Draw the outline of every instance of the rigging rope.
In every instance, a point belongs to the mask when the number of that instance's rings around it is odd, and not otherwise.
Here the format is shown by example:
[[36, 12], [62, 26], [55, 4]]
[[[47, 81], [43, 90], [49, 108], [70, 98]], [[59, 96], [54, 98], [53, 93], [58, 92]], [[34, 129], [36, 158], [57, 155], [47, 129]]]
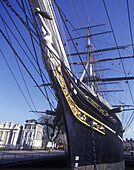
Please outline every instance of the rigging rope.
[[26, 46], [33, 58], [35, 60], [34, 56], [31, 51], [28, 45], [22, 35], [15, 23], [12, 18], [8, 11], [5, 7], [3, 3], [1, 2], [4, 8], [8, 15], [15, 27], [22, 39]]
[[72, 0], [76, 13], [78, 18], [81, 25], [82, 26], [83, 26], [81, 20], [79, 16], [79, 14], [76, 7], [74, 0]]
[[[37, 55], [35, 47], [32, 36], [30, 30], [29, 32], [30, 36], [33, 48], [36, 59], [36, 62], [39, 69], [40, 76], [42, 80], [42, 81], [44, 85], [44, 80], [42, 76], [42, 72], [40, 67]], [[29, 2], [30, 8], [32, 12], [32, 14], [34, 17], [33, 17], [35, 26], [36, 28], [35, 27], [37, 35], [39, 35], [39, 31], [37, 30], [39, 30], [37, 26], [37, 22], [35, 21], [35, 16], [33, 14], [32, 6], [31, 5], [30, 0]], [[26, 18], [26, 22], [29, 27], [29, 25], [28, 20], [25, 9], [24, 5], [23, 0], [21, 0], [24, 11], [24, 13]], [[52, 110], [51, 102], [50, 102], [47, 91], [45, 85], [44, 87], [47, 99], [49, 103], [51, 110]]]
[[[30, 17], [31, 21], [32, 21], [32, 19], [31, 12], [30, 12], [28, 4], [27, 5], [27, 0], [24, 0], [25, 2], [26, 7]], [[33, 23], [33, 25], [34, 25], [34, 24]]]
[[[133, 118], [132, 117], [130, 124], [129, 122], [129, 126], [127, 126], [125, 133], [126, 134], [128, 130], [129, 129], [131, 124], [134, 120], [134, 115]], [[133, 111], [133, 113], [134, 113], [134, 112]]]
[[88, 14], [87, 7], [85, 4], [85, 0], [83, 0], [84, 4], [83, 2], [85, 10], [87, 17], [88, 18], [89, 18]]
[[79, 0], [79, 4], [81, 11], [84, 24], [86, 25], [87, 22], [85, 18], [83, 9], [84, 9], [82, 6], [81, 1]]
[[[29, 51], [35, 62], [36, 62], [35, 58], [30, 49], [28, 45], [22, 35], [18, 28], [13, 20], [11, 16], [5, 7], [3, 3], [2, 4], [3, 6], [8, 15], [15, 27], [23, 41]], [[19, 45], [27, 57], [34, 68], [39, 75], [40, 75], [40, 74], [35, 66], [30, 58], [27, 54], [24, 49], [21, 45], [18, 40], [13, 33], [10, 28], [2, 17], [1, 15], [0, 15], [3, 20], [10, 31]], [[48, 88], [55, 99], [56, 100], [57, 100], [52, 91], [49, 87]], [[43, 75], [46, 81], [49, 83], [44, 73], [42, 72]], [[38, 42], [37, 44], [39, 45]]]
[[[34, 78], [25, 65], [17, 53], [14, 48], [5, 35], [1, 29], [0, 28], [0, 32], [4, 38], [11, 48], [17, 57], [24, 67], [27, 72], [30, 76], [31, 78], [39, 89], [45, 98], [47, 99], [46, 95], [44, 93]], [[54, 108], [54, 107], [51, 103], [52, 108]]]
[[[70, 33], [70, 31], [69, 31], [67, 26], [65, 22], [63, 17], [64, 15], [65, 19], [67, 19], [66, 21], [68, 21], [68, 20], [67, 17], [65, 15], [58, 5], [56, 1], [57, 0], [54, 0], [55, 3], [61, 16], [63, 22], [65, 26], [70, 38], [72, 41], [74, 47], [77, 53], [79, 53], [77, 48]], [[82, 60], [81, 56], [78, 54], [78, 56], [81, 62], [83, 67], [87, 74], [88, 77], [89, 75]], [[62, 15], [63, 13], [63, 16]]]
[[[72, 31], [75, 31], [79, 36], [79, 38], [80, 36], [82, 40], [85, 44], [85, 42], [83, 38], [79, 32], [77, 31], [80, 29], [76, 29], [71, 22], [67, 19], [68, 22], [73, 29]], [[71, 2], [72, 2], [73, 1], [69, 0], [72, 1], [70, 2], [71, 4], [71, 5], [74, 15], [74, 17], [76, 21], [77, 25], [78, 25], [79, 25], [77, 19], [75, 15], [75, 11], [74, 13], [73, 7]], [[63, 13], [63, 11], [61, 12]], [[64, 14], [62, 14], [64, 15], [66, 14]], [[63, 16], [65, 17], [67, 16]], [[80, 26], [78, 26], [78, 27], [79, 27]]]
[[[29, 18], [28, 16], [18, 1], [18, 0], [15, 1], [18, 3], [18, 4], [20, 8], [24, 13], [26, 16], [28, 20], [35, 29], [34, 25], [35, 26]], [[26, 3], [25, 2], [25, 4], [26, 4]]]
[[[24, 25], [27, 28], [27, 30], [31, 31], [37, 37], [38, 37], [37, 34], [34, 31], [33, 29], [29, 27], [29, 25], [27, 25], [27, 23], [22, 18], [15, 10], [9, 2], [8, 0], [0, 0], [1, 3], [2, 3], [3, 6], [3, 2], [7, 5], [7, 7], [9, 7], [14, 14], [20, 19], [20, 20]], [[3, 2], [2, 1], [3, 1]]]
[[[6, 4], [11, 10], [14, 14], [15, 12], [15, 14], [21, 21], [27, 29], [29, 31], [30, 31], [35, 34], [35, 36], [39, 38], [40, 41], [42, 41], [42, 37], [34, 32], [29, 26], [28, 24], [27, 26], [27, 24], [19, 15], [14, 9], [11, 5], [7, 0], [3, 0]], [[49, 51], [56, 57], [56, 59], [60, 60], [60, 62], [62, 62], [51, 50], [51, 49], [49, 49], [49, 47], [46, 46], [46, 44], [42, 43], [44, 44], [46, 48], [50, 50]], [[0, 1], [2, 4], [4, 6], [2, 1], [0, 0]], [[4, 7], [8, 14], [9, 14], [5, 7]], [[12, 19], [11, 16], [10, 18]], [[12, 21], [13, 23], [13, 20]], [[17, 27], [16, 28], [17, 30]]]
[[[56, 8], [55, 12], [57, 14], [57, 18], [59, 22], [60, 28], [61, 28], [60, 30], [62, 31], [62, 34], [64, 38], [65, 46], [66, 46], [67, 50], [70, 55], [70, 50], [67, 42], [66, 35], [65, 35], [65, 31], [63, 27], [62, 21], [61, 20], [60, 14], [59, 14], [58, 9]], [[74, 71], [74, 73], [77, 78], [77, 74], [76, 74], [76, 71], [74, 65], [72, 66], [72, 69]], [[71, 60], [71, 62], [73, 62], [72, 57], [70, 56], [70, 60]], [[69, 64], [71, 68], [71, 66], [70, 63]], [[68, 62], [70, 62], [68, 61]]]
[[75, 19], [76, 24], [79, 29], [79, 25], [75, 14], [76, 14], [73, 7], [72, 0], [70, 0], [70, 2], [73, 13], [74, 17], [72, 18]]
[[[16, 55], [14, 54], [17, 64], [19, 69], [24, 83], [26, 88], [31, 101], [35, 110], [36, 110], [36, 108], [31, 95], [27, 85], [23, 74], [21, 68], [17, 59]], [[4, 22], [3, 19], [2, 19], [4, 27], [6, 31], [8, 38], [11, 44], [11, 39], [10, 38], [7, 30]]]
[[[130, 16], [129, 5], [128, 0], [125, 1], [127, 1], [127, 5], [128, 17], [129, 23], [130, 33], [132, 45], [133, 56], [134, 54], [134, 50], [133, 37], [131, 23]], [[131, 64], [130, 69], [128, 73], [129, 74], [132, 68], [132, 66], [134, 62], [134, 60]]]
[[[24, 98], [30, 109], [32, 109], [32, 108], [27, 99], [22, 89], [21, 88], [21, 87], [18, 82], [17, 79], [16, 79], [14, 74], [8, 63], [8, 62], [5, 57], [1, 49], [0, 48], [0, 53], [1, 51], [2, 56], [6, 63], [14, 79], [16, 83]], [[39, 117], [40, 117], [35, 111], [34, 113]]]
[[[113, 34], [114, 39], [117, 49], [119, 56], [120, 58], [121, 56], [120, 52], [118, 48], [119, 47], [117, 42], [116, 37], [114, 33], [114, 32], [111, 21], [109, 15], [106, 5], [105, 0], [103, 0], [104, 7], [107, 15], [110, 26]], [[128, 84], [129, 91], [130, 93], [131, 99], [133, 103], [134, 106], [134, 100], [130, 86], [128, 81], [127, 85]], [[126, 71], [123, 63], [123, 61], [121, 58], [121, 62], [125, 76], [127, 77]], [[134, 113], [133, 111], [129, 119], [130, 121], [132, 118]], [[126, 126], [125, 125], [124, 130], [126, 130]]]

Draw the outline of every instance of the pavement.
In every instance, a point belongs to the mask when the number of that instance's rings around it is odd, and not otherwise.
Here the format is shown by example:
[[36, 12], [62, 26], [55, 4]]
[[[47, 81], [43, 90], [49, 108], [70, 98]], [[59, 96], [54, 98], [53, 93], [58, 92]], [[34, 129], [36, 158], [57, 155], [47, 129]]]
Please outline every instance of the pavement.
[[38, 162], [40, 161], [45, 163], [43, 166], [47, 166], [46, 165], [46, 161], [48, 165], [49, 160], [51, 165], [51, 161], [59, 160], [61, 159], [65, 159], [65, 152], [63, 151], [55, 150], [51, 151], [39, 150], [28, 151], [24, 150], [21, 150], [17, 151], [1, 151], [0, 154], [0, 167], [5, 167], [23, 164], [27, 164], [27, 165], [32, 163], [32, 166], [34, 161], [34, 163], [38, 161]]

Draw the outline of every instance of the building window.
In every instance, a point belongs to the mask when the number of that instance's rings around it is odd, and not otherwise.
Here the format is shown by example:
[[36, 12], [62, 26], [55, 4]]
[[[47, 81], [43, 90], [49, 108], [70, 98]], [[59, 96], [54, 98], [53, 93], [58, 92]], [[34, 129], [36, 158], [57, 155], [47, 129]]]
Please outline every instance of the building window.
[[11, 121], [9, 124], [9, 129], [11, 126]]
[[1, 140], [3, 132], [1, 130], [0, 135], [0, 140]]
[[26, 141], [24, 139], [23, 145], [27, 144], [26, 143]]
[[7, 138], [8, 132], [5, 132], [4, 137], [2, 143], [3, 144], [5, 145]]
[[27, 131], [25, 134], [25, 139], [27, 136]]
[[31, 129], [31, 125], [25, 125], [25, 129]]
[[29, 137], [31, 138], [32, 137], [32, 133], [31, 131]]
[[35, 125], [31, 125], [31, 129], [35, 129]]

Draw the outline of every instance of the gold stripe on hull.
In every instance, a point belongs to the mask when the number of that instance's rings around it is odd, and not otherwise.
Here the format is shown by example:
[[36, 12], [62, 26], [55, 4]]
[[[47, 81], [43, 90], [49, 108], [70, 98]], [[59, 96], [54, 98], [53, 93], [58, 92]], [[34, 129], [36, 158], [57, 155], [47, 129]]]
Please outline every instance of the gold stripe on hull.
[[[63, 77], [62, 72], [60, 67], [59, 66], [55, 72], [56, 73], [56, 77], [61, 88], [63, 93], [70, 108], [73, 114], [79, 121], [88, 126], [93, 128], [95, 130], [101, 133], [101, 134], [105, 134], [105, 124], [104, 124], [95, 118], [84, 111], [77, 106], [74, 101], [70, 95], [65, 82]], [[89, 125], [88, 123], [88, 119], [93, 120], [89, 122]]]

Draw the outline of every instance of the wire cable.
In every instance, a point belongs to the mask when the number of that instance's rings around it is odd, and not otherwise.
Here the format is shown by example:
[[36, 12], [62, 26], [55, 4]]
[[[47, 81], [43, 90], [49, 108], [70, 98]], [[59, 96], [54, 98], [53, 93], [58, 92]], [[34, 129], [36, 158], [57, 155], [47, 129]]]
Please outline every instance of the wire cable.
[[[20, 66], [16, 56], [14, 53], [15, 58], [21, 75], [26, 88], [26, 89], [30, 98], [30, 99], [33, 105], [34, 109], [36, 110], [36, 108], [29, 90], [27, 85], [23, 74]], [[5, 28], [10, 43], [11, 43], [11, 40], [9, 36], [7, 29], [7, 30], [5, 25], [4, 22], [3, 22], [4, 28]], [[3, 20], [2, 20], [3, 21]]]
[[[3, 4], [2, 4], [9, 17], [14, 25], [19, 34], [23, 41], [29, 51], [35, 62], [36, 62], [35, 58], [30, 49], [27, 43], [23, 37], [21, 33], [13, 20], [11, 16]], [[1, 15], [0, 16], [5, 23], [8, 28], [12, 34], [19, 45], [27, 57], [34, 68], [39, 75], [40, 75], [40, 74], [35, 66], [30, 58], [27, 54], [22, 46], [18, 40], [13, 33], [10, 28], [5, 21]], [[53, 93], [49, 87], [48, 88], [55, 99], [56, 101], [56, 99]], [[43, 75], [46, 81], [49, 83], [44, 73], [42, 72]], [[39, 45], [38, 42], [37, 44]]]
[[[115, 43], [117, 48], [119, 47], [117, 42], [116, 38], [112, 25], [109, 15], [105, 2], [105, 0], [103, 0], [103, 2], [105, 9], [108, 19], [110, 25], [113, 35]], [[128, 81], [127, 85], [128, 84], [129, 91], [130, 93], [131, 99], [133, 103], [134, 106], [134, 100], [131, 89]], [[122, 60], [121, 58], [121, 62], [125, 76], [127, 77], [126, 71]], [[120, 58], [121, 56], [119, 49], [117, 49], [119, 56]], [[134, 113], [133, 111], [130, 117], [131, 120], [132, 118]], [[124, 130], [126, 130], [126, 127], [124, 127]]]
[[[36, 81], [32, 75], [23, 62], [20, 57], [17, 53], [14, 48], [5, 35], [1, 29], [0, 28], [0, 32], [6, 41], [13, 51], [23, 66], [33, 81], [39, 89], [45, 98], [47, 99], [46, 95], [44, 93]], [[52, 108], [54, 108], [54, 107], [51, 103]]]
[[[128, 0], [126, 0], [127, 4], [128, 17], [129, 23], [130, 33], [132, 45], [133, 56], [134, 54], [134, 48], [133, 39], [132, 28], [131, 24], [130, 13]], [[132, 67], [134, 60], [131, 64], [130, 69], [128, 73], [129, 74], [132, 68]]]
[[[38, 74], [40, 75], [39, 71], [37, 69], [32, 61], [22, 46], [16, 37], [13, 33], [9, 26], [7, 24], [3, 17], [0, 15], [0, 16], [2, 20], [9, 30], [19, 45], [21, 49], [22, 49], [24, 53], [27, 57], [30, 62]], [[48, 87], [49, 90], [55, 99], [56, 101], [57, 99], [55, 97], [55, 96], [52, 91], [51, 88]], [[42, 73], [44, 77], [47, 82], [48, 83], [49, 83], [46, 77], [43, 72]], [[26, 43], [26, 42], [25, 41], [25, 43]]]
[[[64, 16], [66, 18], [67, 18], [63, 12], [58, 5], [56, 1], [57, 0], [54, 0], [55, 3], [61, 16], [63, 22], [69, 35], [71, 40], [72, 40], [73, 45], [77, 53], [78, 53], [79, 53], [77, 48], [70, 33], [70, 31], [69, 31], [67, 26], [65, 22], [63, 17]], [[78, 56], [81, 62], [83, 67], [87, 74], [89, 77], [89, 75], [86, 69], [82, 59], [80, 55], [78, 54]], [[63, 14], [63, 16], [61, 15]]]
[[[36, 59], [37, 66], [38, 66], [41, 79], [43, 84], [44, 84], [44, 80], [42, 76], [42, 72], [40, 67], [37, 55], [35, 47], [32, 36], [30, 30], [29, 32], [30, 36], [33, 48]], [[24, 5], [23, 0], [21, 0], [24, 12], [26, 18], [26, 22], [29, 27], [29, 25], [28, 20], [25, 9]], [[48, 103], [49, 103], [51, 110], [52, 108], [51, 103], [49, 99], [47, 91], [45, 85], [44, 87], [45, 91]], [[38, 36], [38, 32], [36, 28], [36, 30]]]
[[[31, 110], [32, 110], [32, 108], [27, 99], [22, 89], [21, 88], [21, 87], [18, 82], [9, 64], [8, 63], [8, 62], [5, 57], [1, 49], [0, 50], [0, 51], [4, 60], [6, 63], [8, 67], [8, 68], [10, 71], [13, 77], [13, 78], [15, 81], [17, 85], [25, 100]], [[39, 117], [40, 117], [35, 111], [34, 113]]]

